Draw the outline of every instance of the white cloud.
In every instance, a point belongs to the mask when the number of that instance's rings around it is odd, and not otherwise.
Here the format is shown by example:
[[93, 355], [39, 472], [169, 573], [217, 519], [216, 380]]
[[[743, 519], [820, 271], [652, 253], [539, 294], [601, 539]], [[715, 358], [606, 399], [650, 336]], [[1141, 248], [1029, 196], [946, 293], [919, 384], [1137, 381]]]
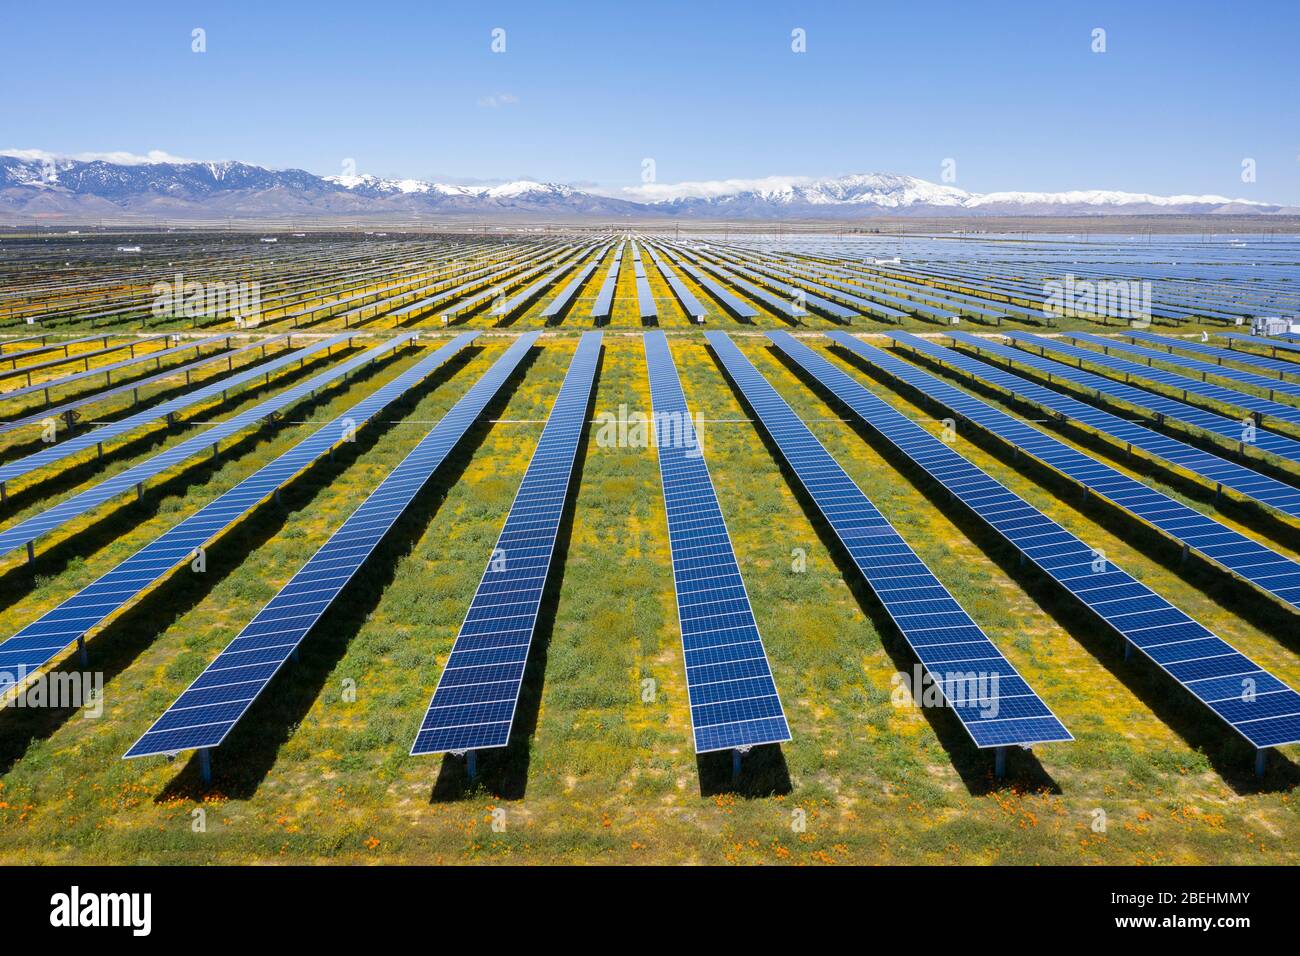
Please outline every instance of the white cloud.
[[501, 93], [480, 98], [477, 103], [481, 107], [494, 109], [504, 106], [517, 105], [520, 101], [516, 95], [509, 93]]
[[767, 193], [785, 191], [794, 186], [807, 184], [814, 181], [813, 177], [799, 176], [771, 176], [755, 179], [736, 179], [701, 181], [691, 181], [676, 183], [648, 183], [611, 190], [606, 190], [603, 194], [640, 202], [655, 202], [686, 198], [710, 199], [752, 191], [759, 191]]
[[85, 162], [102, 161], [123, 165], [141, 165], [165, 163], [187, 163], [195, 161], [172, 155], [162, 150], [150, 150], [147, 154], [141, 155], [123, 151], [95, 152], [85, 152], [73, 154], [60, 154], [38, 149], [0, 149], [0, 155], [10, 156], [28, 161], [47, 162], [57, 162], [61, 160], [73, 160]]

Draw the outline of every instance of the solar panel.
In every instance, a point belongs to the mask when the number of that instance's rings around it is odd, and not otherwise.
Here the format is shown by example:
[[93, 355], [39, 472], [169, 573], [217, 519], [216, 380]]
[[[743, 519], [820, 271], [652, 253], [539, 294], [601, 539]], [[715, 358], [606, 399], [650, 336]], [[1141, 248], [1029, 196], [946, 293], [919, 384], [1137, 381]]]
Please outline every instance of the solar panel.
[[[1237, 445], [1239, 451], [1254, 447], [1289, 461], [1300, 463], [1300, 441], [1254, 427], [1254, 423], [1226, 417], [1135, 387], [1118, 383], [1106, 378], [1031, 353], [964, 333], [949, 333], [950, 339], [967, 345], [982, 355], [988, 355], [1031, 368], [1055, 380], [1070, 382], [1087, 388], [1097, 396], [1120, 400], [1150, 412], [1159, 420], [1179, 421], [1229, 440]], [[1046, 341], [1033, 336], [1015, 334], [1013, 338], [1018, 343], [1046, 348]]]
[[133, 488], [139, 493], [146, 481], [208, 449], [215, 453], [219, 442], [299, 401], [334, 381], [412, 341], [417, 335], [408, 333], [384, 342], [307, 380], [271, 397], [252, 408], [212, 426], [142, 462], [10, 528], [0, 531], [0, 556], [21, 546], [30, 545], [38, 537]]
[[[908, 418], [786, 332], [768, 333], [777, 346], [833, 393], [867, 425], [928, 474], [1015, 547], [1023, 555], [1192, 694], [1258, 749], [1300, 741], [1300, 695], [1173, 605], [964, 458], [941, 439]], [[829, 333], [833, 339], [884, 370], [892, 371], [907, 363], [841, 333]]]
[[258, 379], [269, 382], [270, 374], [294, 363], [302, 363], [307, 357], [330, 349], [349, 340], [349, 335], [343, 334], [319, 341], [295, 352], [285, 354], [269, 362], [243, 370], [236, 374], [213, 382], [125, 418], [73, 436], [33, 454], [0, 466], [0, 489], [18, 478], [80, 452], [97, 447], [101, 450], [105, 442], [129, 433], [151, 422], [166, 418], [184, 409], [219, 396], [225, 397], [229, 391], [247, 382]]
[[412, 755], [465, 752], [507, 746], [528, 656], [581, 439], [587, 427], [587, 411], [601, 350], [602, 332], [584, 332], [442, 673], [411, 750]]
[[761, 302], [774, 313], [798, 322], [809, 313], [799, 305], [793, 295], [790, 300], [783, 299], [725, 269], [714, 263], [704, 261], [696, 256], [696, 262], [719, 278], [742, 292], [751, 300]]
[[91, 371], [90, 359], [120, 351], [129, 348], [131, 356], [135, 358], [137, 346], [156, 342], [160, 339], [166, 339], [167, 335], [154, 335], [129, 340], [129, 341], [89, 351], [71, 354], [37, 363], [0, 372], [0, 378], [8, 378], [20, 375], [26, 375], [26, 388], [18, 390], [0, 392], [0, 398], [6, 398], [33, 386], [33, 373], [76, 362], [82, 362], [86, 371]]
[[635, 285], [637, 294], [639, 318], [644, 321], [658, 318], [658, 309], [650, 287], [637, 242], [633, 240], [631, 244]]
[[647, 244], [647, 250], [660, 274], [676, 297], [687, 315], [698, 322], [702, 322], [708, 311], [689, 290], [668, 264], [662, 260], [653, 246]]
[[577, 274], [543, 309], [540, 316], [544, 320], [551, 319], [563, 313], [569, 306], [576, 296], [581, 286], [596, 269], [599, 264], [599, 260], [585, 264]]
[[[1271, 349], [1274, 359], [1280, 354], [1300, 352], [1300, 343], [1294, 342], [1284, 338], [1278, 339], [1235, 333], [1219, 333], [1220, 337], [1229, 340], [1229, 351], [1236, 350], [1235, 343], [1240, 342], [1263, 346]], [[1300, 366], [1294, 372], [1300, 374]]]
[[505, 318], [524, 308], [546, 290], [561, 276], [573, 267], [575, 261], [568, 261], [561, 264], [521, 291], [492, 308], [489, 314], [496, 317]]
[[261, 349], [265, 358], [267, 346], [283, 339], [289, 339], [289, 335], [285, 333], [254, 342], [236, 349], [207, 356], [186, 364], [172, 367], [153, 375], [131, 381], [53, 406], [49, 406], [21, 418], [0, 422], [0, 433], [52, 418], [66, 417], [78, 408], [97, 403], [115, 395], [131, 392], [136, 396], [134, 401], [138, 401], [138, 390], [155, 383], [183, 376], [189, 385], [191, 374], [197, 369], [220, 362], [226, 363], [229, 369], [233, 369], [233, 359], [247, 352]]
[[[92, 583], [0, 644], [0, 667], [5, 667], [12, 678], [17, 670], [27, 674], [49, 662], [73, 641], [81, 641], [88, 632], [100, 626], [208, 544], [283, 485], [365, 425], [376, 414], [429, 375], [477, 337], [475, 332], [462, 334], [398, 376], [166, 532]], [[5, 674], [0, 674], [0, 694], [6, 690]]]
[[1080, 341], [1175, 366], [1183, 371], [1183, 375], [1196, 374], [1204, 382], [1211, 376], [1236, 382], [1265, 390], [1270, 401], [1280, 394], [1300, 398], [1300, 384], [1271, 378], [1255, 373], [1190, 358], [1177, 354], [1119, 340], [1085, 333], [1063, 333], [1064, 337], [1072, 341]]
[[88, 336], [55, 342], [14, 352], [7, 352], [0, 355], [0, 361], [8, 362], [11, 369], [16, 369], [19, 361], [34, 357], [54, 351], [63, 350], [65, 356], [70, 354], [69, 350], [71, 346], [100, 340], [106, 346], [110, 335], [96, 334]]
[[538, 338], [539, 331], [520, 336], [313, 555], [124, 756], [128, 758], [213, 747], [221, 743], [337, 597], [506, 382]]
[[693, 265], [678, 258], [676, 264], [717, 301], [727, 311], [733, 316], [740, 319], [752, 319], [758, 317], [759, 312]]
[[777, 291], [787, 297], [786, 306], [796, 316], [807, 315], [809, 310], [850, 324], [857, 315], [854, 311], [815, 293], [813, 284], [800, 277], [795, 277], [796, 285], [781, 280], [791, 277], [789, 273], [769, 267], [761, 267], [747, 260], [736, 261], [728, 257], [724, 259], [736, 272]]
[[621, 266], [623, 244], [619, 242], [609, 268], [599, 290], [590, 314], [596, 320], [608, 320], [611, 312], [613, 299]]
[[1084, 403], [968, 356], [904, 332], [890, 332], [892, 338], [931, 358], [1005, 390], [1020, 399], [1054, 412], [1060, 417], [1080, 424], [1124, 444], [1130, 451], [1140, 449], [1152, 457], [1203, 478], [1220, 489], [1231, 489], [1243, 497], [1293, 517], [1300, 518], [1300, 489], [1209, 453]]
[[1120, 334], [1133, 341], [1166, 349], [1172, 349], [1213, 358], [1219, 364], [1225, 361], [1233, 362], [1272, 372], [1280, 377], [1293, 376], [1300, 376], [1300, 363], [1268, 358], [1238, 349], [1226, 349], [1179, 338], [1174, 338], [1138, 331], [1127, 331]]
[[32, 394], [43, 393], [48, 403], [50, 390], [68, 386], [87, 379], [105, 375], [105, 385], [111, 385], [113, 372], [135, 365], [153, 361], [158, 369], [163, 359], [194, 349], [197, 358], [201, 349], [218, 342], [224, 342], [229, 346], [230, 334], [222, 334], [156, 351], [146, 353], [108, 364], [91, 368], [55, 379], [40, 382], [18, 389], [0, 393], [0, 400], [13, 400]]
[[651, 389], [655, 437], [661, 473], [696, 753], [752, 747], [792, 739], [726, 525], [666, 338], [661, 331], [647, 333], [643, 340]]
[[1039, 348], [1040, 352], [1051, 351], [1074, 358], [1079, 362], [1088, 362], [1100, 368], [1122, 374], [1126, 382], [1133, 378], [1181, 391], [1184, 400], [1193, 395], [1224, 405], [1238, 408], [1253, 413], [1261, 423], [1267, 417], [1300, 425], [1300, 408], [1268, 400], [1259, 396], [1198, 380], [1170, 371], [1067, 344], [1062, 338], [1039, 338], [1011, 332], [1008, 337], [1018, 344], [1031, 344]]
[[837, 343], [865, 358], [897, 380], [908, 385], [1021, 452], [1032, 457], [1153, 526], [1187, 548], [1291, 606], [1300, 609], [1300, 564], [1274, 551], [1202, 513], [1118, 471], [915, 366], [877, 349], [869, 349], [856, 338], [830, 333]]
[[942, 584], [767, 381], [724, 333], [708, 332], [708, 341], [802, 486], [806, 490], [978, 748], [1073, 740], [1068, 731]]

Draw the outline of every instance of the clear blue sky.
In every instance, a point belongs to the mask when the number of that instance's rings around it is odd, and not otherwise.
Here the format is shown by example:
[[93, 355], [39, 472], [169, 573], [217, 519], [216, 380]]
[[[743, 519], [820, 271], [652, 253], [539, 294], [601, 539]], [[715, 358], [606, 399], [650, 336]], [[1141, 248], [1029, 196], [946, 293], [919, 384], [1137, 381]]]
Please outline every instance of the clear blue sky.
[[[621, 2], [574, 4], [329, 2], [236, 2], [11, 3], [0, 20], [0, 57], [7, 78], [0, 102], [0, 148], [39, 148], [58, 152], [159, 150], [197, 159], [234, 159], [334, 174], [350, 156], [362, 173], [434, 179], [536, 179], [614, 186], [637, 183], [643, 157], [655, 158], [659, 182], [886, 170], [938, 181], [944, 158], [957, 160], [957, 185], [968, 190], [1110, 188], [1161, 193], [1210, 193], [1300, 204], [1300, 3], [898, 2], [813, 3]], [[792, 54], [790, 31], [807, 30], [807, 54]], [[190, 52], [193, 27], [207, 30], [207, 53]], [[489, 51], [492, 28], [506, 29], [506, 53]], [[1241, 162], [1248, 156], [1257, 162], [1257, 182], [1242, 183]], [[1094, 27], [1106, 29], [1106, 53], [1090, 52]]]

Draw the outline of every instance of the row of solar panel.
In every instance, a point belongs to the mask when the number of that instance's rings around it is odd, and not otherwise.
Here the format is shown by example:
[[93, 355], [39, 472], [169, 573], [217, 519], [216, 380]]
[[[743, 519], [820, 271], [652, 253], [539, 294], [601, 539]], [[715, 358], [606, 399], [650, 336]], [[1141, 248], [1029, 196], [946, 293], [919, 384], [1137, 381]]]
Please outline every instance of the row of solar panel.
[[[687, 422], [684, 443], [659, 444], [697, 750], [740, 748], [789, 739], [789, 733], [703, 456], [693, 452], [689, 411], [663, 334], [650, 334], [644, 340], [657, 420], [663, 412]], [[507, 564], [508, 580], [490, 563], [462, 630], [421, 731], [415, 752], [447, 752], [506, 744], [540, 598], [597, 364], [600, 335], [589, 332], [580, 346], [497, 547], [521, 559]], [[944, 688], [938, 665], [977, 663], [995, 669], [1010, 688], [1001, 718], [989, 716], [986, 700], [955, 708], [979, 747], [1070, 739], [1063, 727], [726, 336], [710, 333], [712, 347], [923, 663]], [[455, 443], [433, 438], [456, 410], [425, 439], [443, 451], [407, 459], [423, 480], [397, 477], [406, 462], [374, 494], [214, 663], [182, 700], [132, 750], [132, 756], [214, 745], [222, 739], [325, 610]], [[1212, 650], [1204, 642], [1220, 640], [1115, 568], [1079, 587], [1069, 570], [1095, 563], [1095, 552], [1058, 527], [1017, 535], [989, 520], [1015, 543], [1038, 538], [1024, 552], [1219, 713], [1234, 709], [1239, 719], [1228, 721], [1259, 747], [1279, 743], [1295, 722], [1290, 713], [1260, 716], [1258, 708], [1236, 708], [1221, 679], [1243, 677], [1268, 686], [1269, 705], [1279, 707], [1289, 689], [1242, 657], [1244, 669], [1214, 675], [1216, 691], [1194, 685], [1211, 677], [1191, 677], [1201, 660], [1241, 656], [1231, 649], [1194, 658], [1168, 658], [1173, 650]], [[109, 576], [0, 646], [0, 663], [38, 667], [129, 601], [197, 546], [175, 538], [138, 562], [147, 574]], [[970, 465], [971, 473], [956, 490], [966, 502], [986, 496], [1010, 515], [1003, 522], [1024, 533], [1025, 505]], [[463, 337], [403, 375], [359, 419], [364, 421], [468, 342]], [[829, 364], [783, 333], [772, 339], [805, 368], [816, 358], [824, 384]], [[229, 492], [242, 514], [284, 480], [282, 467], [274, 484]], [[299, 471], [338, 438], [325, 428], [316, 433], [325, 439], [283, 464]], [[839, 381], [837, 395], [877, 427], [884, 403], [863, 415], [863, 399]], [[210, 521], [196, 520], [191, 527], [210, 538], [234, 518], [215, 507]], [[877, 352], [847, 336], [836, 335], [839, 343], [869, 357]], [[511, 369], [533, 341], [517, 340]], [[920, 340], [899, 334], [899, 341], [917, 348]], [[463, 435], [478, 411], [461, 420]], [[480, 409], [500, 383], [480, 396]], [[915, 447], [899, 446], [919, 461]]]

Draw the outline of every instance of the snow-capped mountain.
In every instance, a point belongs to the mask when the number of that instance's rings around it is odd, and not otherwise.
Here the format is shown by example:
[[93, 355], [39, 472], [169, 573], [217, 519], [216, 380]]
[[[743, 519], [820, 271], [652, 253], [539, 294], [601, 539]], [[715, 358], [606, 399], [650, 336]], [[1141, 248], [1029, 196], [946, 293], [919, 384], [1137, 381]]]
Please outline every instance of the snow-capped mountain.
[[787, 177], [645, 185], [598, 195], [566, 185], [525, 180], [489, 186], [436, 183], [413, 179], [386, 179], [366, 174], [321, 177], [299, 169], [275, 170], [240, 162], [192, 162], [160, 154], [151, 157], [62, 159], [32, 150], [0, 155], [0, 217], [64, 219], [147, 216], [174, 219], [354, 217], [429, 218], [468, 217], [572, 220], [579, 218], [644, 220], [689, 219], [810, 220], [862, 219], [875, 216], [1080, 215], [1171, 213], [1273, 213], [1297, 211], [1256, 201], [1214, 196], [1163, 196], [1106, 191], [970, 193], [955, 186], [894, 174], [858, 174], [832, 178]]
[[999, 192], [979, 194], [909, 176], [888, 174], [859, 174], [827, 179], [771, 179], [748, 184], [738, 180], [713, 183], [690, 183], [637, 190], [653, 206], [680, 216], [746, 218], [855, 218], [875, 214], [912, 215], [1092, 215], [1108, 213], [1138, 214], [1151, 213], [1278, 212], [1282, 207], [1266, 203], [1215, 196], [1161, 196], [1101, 190], [1057, 192]]

